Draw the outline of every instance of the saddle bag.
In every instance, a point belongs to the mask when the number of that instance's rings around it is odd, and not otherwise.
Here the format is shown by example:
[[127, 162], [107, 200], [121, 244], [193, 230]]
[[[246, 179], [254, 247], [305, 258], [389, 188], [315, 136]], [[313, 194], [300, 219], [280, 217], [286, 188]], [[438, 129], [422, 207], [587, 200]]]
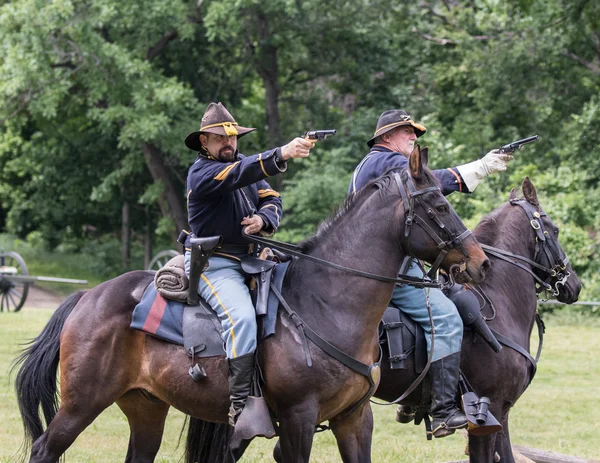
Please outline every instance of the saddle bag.
[[256, 284], [254, 305], [255, 305], [256, 315], [266, 315], [273, 269], [277, 264], [279, 263], [273, 260], [266, 260], [259, 258], [248, 256], [246, 256], [242, 259], [241, 264], [242, 270], [247, 274], [254, 277]]
[[198, 291], [198, 285], [201, 273], [205, 270], [209, 258], [212, 254], [215, 248], [221, 244], [222, 240], [221, 236], [214, 236], [212, 237], [196, 237], [190, 238], [191, 251], [189, 283], [187, 304], [192, 305], [197, 305], [199, 300]]

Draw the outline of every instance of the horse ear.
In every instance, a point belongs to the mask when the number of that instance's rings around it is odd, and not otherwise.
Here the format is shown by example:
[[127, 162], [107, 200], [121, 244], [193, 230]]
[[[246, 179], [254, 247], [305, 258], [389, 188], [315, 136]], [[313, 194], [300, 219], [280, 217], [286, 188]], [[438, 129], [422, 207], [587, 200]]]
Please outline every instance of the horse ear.
[[416, 144], [409, 158], [409, 165], [410, 173], [413, 178], [420, 178], [422, 171], [422, 163], [420, 145]]
[[428, 147], [424, 147], [420, 152], [421, 156], [421, 163], [422, 169], [424, 169], [428, 167]]
[[529, 178], [530, 177], [525, 177], [525, 178], [522, 184], [522, 189], [525, 199], [531, 204], [539, 208], [539, 204], [535, 187]]
[[517, 192], [516, 188], [512, 188], [509, 195], [509, 201], [516, 200], [517, 198]]

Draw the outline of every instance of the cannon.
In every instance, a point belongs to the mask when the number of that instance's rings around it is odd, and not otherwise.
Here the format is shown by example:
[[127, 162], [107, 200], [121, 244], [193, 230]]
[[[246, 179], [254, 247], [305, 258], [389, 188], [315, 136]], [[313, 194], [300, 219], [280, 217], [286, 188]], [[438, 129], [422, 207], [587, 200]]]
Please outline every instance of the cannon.
[[29, 275], [24, 259], [17, 252], [11, 251], [0, 251], [0, 312], [15, 312], [20, 311], [26, 301], [30, 285], [40, 282], [56, 282], [74, 284], [88, 284], [87, 280], [83, 280]]

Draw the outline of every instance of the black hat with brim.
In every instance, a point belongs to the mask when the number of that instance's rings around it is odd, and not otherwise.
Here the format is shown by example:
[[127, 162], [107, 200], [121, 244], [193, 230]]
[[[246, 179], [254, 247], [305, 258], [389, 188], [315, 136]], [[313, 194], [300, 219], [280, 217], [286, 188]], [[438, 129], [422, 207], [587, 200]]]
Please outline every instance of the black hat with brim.
[[426, 128], [422, 125], [414, 122], [409, 114], [403, 110], [395, 109], [393, 110], [387, 110], [380, 115], [374, 135], [367, 141], [367, 145], [371, 147], [373, 146], [377, 137], [398, 127], [408, 125], [414, 128], [417, 138], [421, 136], [426, 132]]
[[185, 138], [185, 145], [190, 149], [196, 151], [202, 151], [203, 149], [199, 139], [200, 134], [205, 133], [210, 133], [227, 136], [232, 136], [236, 135], [238, 138], [257, 129], [239, 126], [233, 117], [220, 102], [218, 103], [210, 103], [207, 108], [201, 121], [201, 125], [199, 130], [191, 133]]

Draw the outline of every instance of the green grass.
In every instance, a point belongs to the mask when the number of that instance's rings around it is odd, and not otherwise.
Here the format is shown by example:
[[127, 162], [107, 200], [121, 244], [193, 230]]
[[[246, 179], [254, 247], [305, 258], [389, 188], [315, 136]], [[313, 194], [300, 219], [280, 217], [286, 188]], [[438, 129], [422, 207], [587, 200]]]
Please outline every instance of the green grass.
[[[597, 326], [576, 326], [560, 324], [560, 318], [549, 318], [543, 353], [537, 375], [529, 389], [513, 410], [511, 428], [513, 443], [582, 457], [599, 459], [600, 454], [600, 361], [600, 339], [597, 335]], [[8, 378], [9, 365], [19, 349], [18, 344], [38, 335], [53, 311], [29, 309], [18, 313], [0, 313], [0, 440], [0, 463], [15, 462], [14, 456], [22, 441], [22, 428], [12, 384]], [[394, 420], [395, 412], [394, 407], [373, 406], [375, 415], [375, 428], [373, 450], [373, 462], [394, 462], [429, 463], [464, 459], [465, 436], [459, 434], [430, 442], [426, 441], [423, 428], [410, 425], [399, 425]], [[67, 462], [124, 462], [128, 439], [128, 427], [125, 417], [116, 406], [112, 406], [101, 415], [76, 441], [67, 453]], [[184, 416], [173, 409], [169, 415], [164, 440], [156, 462], [180, 462], [183, 451], [177, 444]], [[340, 462], [334, 439], [330, 431], [316, 435], [311, 462]], [[274, 440], [257, 439], [244, 456], [243, 462], [269, 462]]]

